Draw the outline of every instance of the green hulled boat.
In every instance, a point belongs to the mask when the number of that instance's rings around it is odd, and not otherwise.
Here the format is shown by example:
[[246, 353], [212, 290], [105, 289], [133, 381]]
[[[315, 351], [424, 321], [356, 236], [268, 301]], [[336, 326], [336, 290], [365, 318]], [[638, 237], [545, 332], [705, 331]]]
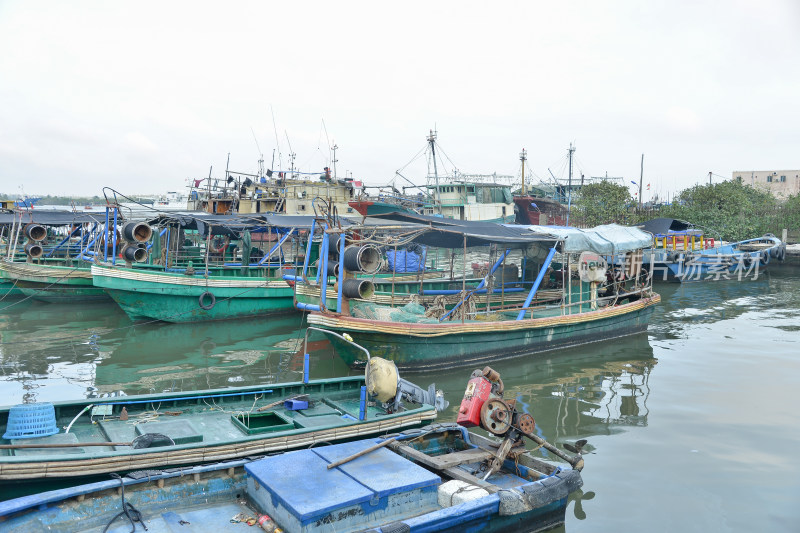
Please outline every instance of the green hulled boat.
[[[645, 331], [655, 306], [661, 298], [655, 294], [634, 302], [605, 309], [565, 315], [557, 308], [534, 314], [534, 318], [515, 321], [516, 312], [506, 312], [490, 321], [472, 320], [441, 323], [436, 319], [426, 319], [423, 314], [415, 316], [421, 323], [402, 323], [410, 318], [408, 313], [388, 311], [384, 320], [378, 320], [331, 314], [311, 313], [307, 321], [315, 326], [340, 333], [347, 333], [359, 344], [365, 347], [371, 354], [393, 360], [400, 369], [428, 370], [474, 365], [612, 339]], [[357, 366], [365, 362], [362, 353], [330, 335], [331, 344], [348, 365]]]
[[95, 242], [99, 244], [99, 236], [103, 221], [98, 214], [76, 213], [64, 211], [26, 211], [0, 214], [0, 225], [5, 226], [9, 236], [3, 251], [4, 256], [0, 263], [0, 278], [27, 297], [47, 302], [98, 301], [109, 299], [104, 291], [93, 286], [92, 278], [89, 268], [93, 259], [89, 254], [94, 254], [98, 250], [91, 251], [90, 246]]
[[8, 299], [17, 299], [25, 296], [21, 289], [17, 285], [15, 281], [8, 280], [2, 279], [2, 273], [0, 273], [0, 301]]
[[405, 407], [400, 403], [371, 405], [362, 400], [363, 376], [235, 388], [56, 402], [52, 404], [28, 404], [0, 409], [0, 486], [4, 497], [11, 497], [18, 491], [46, 490], [47, 484], [71, 480], [73, 484], [87, 481], [87, 477], [103, 474], [211, 462], [382, 434], [402, 427], [413, 427], [427, 423], [436, 418], [434, 403]]
[[[250, 275], [241, 275], [241, 269], [210, 268], [208, 278], [204, 272], [188, 275], [184, 273], [166, 272], [160, 267], [137, 266], [133, 268], [92, 265], [91, 272], [95, 285], [105, 290], [133, 320], [145, 318], [173, 322], [184, 322], [227, 319], [287, 312], [293, 311], [293, 290], [281, 277], [270, 274], [262, 268], [245, 271]], [[270, 272], [280, 271], [274, 268]]]
[[108, 296], [101, 288], [95, 287], [90, 269], [91, 263], [81, 260], [69, 261], [60, 259], [32, 262], [0, 260], [0, 274], [6, 280], [10, 282], [24, 295], [37, 300], [49, 302], [88, 301], [103, 301], [108, 300]]
[[[484, 246], [496, 260], [481, 282], [470, 286], [461, 279], [463, 290], [426, 290], [413, 301], [388, 304], [367, 291], [363, 297], [346, 300], [337, 291], [335, 302], [331, 302], [329, 290], [326, 305], [315, 309], [309, 305], [308, 323], [328, 331], [330, 340], [347, 364], [358, 365], [364, 358], [350, 346], [340, 342], [338, 335], [346, 333], [373, 354], [393, 360], [400, 368], [411, 369], [449, 368], [459, 365], [471, 365], [601, 341], [645, 331], [654, 307], [661, 299], [652, 290], [652, 279], [641, 263], [641, 250], [650, 245], [650, 235], [639, 230], [615, 225], [601, 226], [590, 230], [445, 221], [431, 217], [396, 214], [385, 216], [403, 222], [428, 223], [428, 228], [413, 238], [414, 243], [460, 250], [462, 263]], [[512, 298], [488, 307], [486, 287], [495, 286], [494, 295], [499, 301], [496, 272], [513, 258], [524, 264], [520, 271], [535, 273], [535, 280], [524, 274], [516, 281], [525, 288], [525, 299]], [[423, 298], [438, 292], [442, 296], [456, 296], [457, 303], [437, 306]], [[627, 256], [627, 264], [610, 266], [607, 258]], [[385, 239], [389, 243], [395, 238], [388, 234]]]

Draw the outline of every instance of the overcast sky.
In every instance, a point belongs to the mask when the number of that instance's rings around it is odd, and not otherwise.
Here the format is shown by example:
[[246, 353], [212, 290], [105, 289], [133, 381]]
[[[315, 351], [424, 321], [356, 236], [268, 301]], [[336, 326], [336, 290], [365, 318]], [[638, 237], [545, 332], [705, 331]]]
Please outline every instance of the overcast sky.
[[[461, 172], [519, 174], [519, 151], [527, 148], [530, 167], [537, 177], [565, 176], [568, 144], [575, 143], [575, 174], [620, 176], [638, 182], [643, 153], [645, 183], [663, 194], [707, 181], [709, 170], [729, 180], [733, 170], [800, 169], [800, 1], [459, 2], [197, 2], [49, 2], [0, 0], [0, 193], [95, 195], [106, 185], [126, 194], [159, 193], [183, 188], [188, 177], [223, 176], [228, 152], [232, 171], [256, 172], [261, 151], [268, 167], [287, 167], [291, 150], [301, 171], [318, 172], [331, 161], [330, 145], [337, 144], [338, 176], [348, 173], [370, 184], [388, 183], [424, 147], [429, 129], [437, 129], [441, 149]], [[424, 159], [403, 170], [404, 177], [424, 182]]]

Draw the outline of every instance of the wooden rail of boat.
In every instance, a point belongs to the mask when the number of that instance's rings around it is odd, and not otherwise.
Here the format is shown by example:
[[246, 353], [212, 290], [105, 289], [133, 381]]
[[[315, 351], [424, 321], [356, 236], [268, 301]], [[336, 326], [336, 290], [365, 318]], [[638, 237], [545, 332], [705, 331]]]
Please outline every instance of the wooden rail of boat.
[[454, 334], [512, 331], [543, 328], [552, 326], [584, 323], [607, 317], [619, 316], [638, 311], [658, 304], [662, 298], [655, 292], [652, 296], [629, 303], [597, 310], [559, 316], [500, 321], [478, 322], [405, 323], [371, 320], [333, 314], [313, 313], [308, 314], [308, 323], [337, 331], [361, 331], [368, 330], [372, 333], [382, 333], [420, 337], [437, 337]]
[[[421, 303], [428, 304], [433, 303], [437, 295], [428, 295], [424, 294], [395, 292], [394, 295], [377, 292], [369, 300], [357, 299], [351, 300], [366, 301], [384, 305], [404, 305], [410, 302], [414, 295]], [[507, 304], [520, 304], [524, 302], [527, 296], [527, 292], [504, 292], [497, 289], [490, 295], [486, 294], [474, 294], [472, 297], [477, 304], [486, 304], [489, 300], [494, 305], [500, 305], [502, 299]], [[538, 291], [535, 302], [557, 300], [562, 297], [562, 291], [558, 289]], [[307, 297], [319, 298], [319, 287], [302, 284], [297, 284], [297, 294]], [[452, 304], [458, 303], [463, 297], [459, 294], [447, 295], [445, 301]], [[328, 300], [337, 300], [338, 292], [330, 286], [325, 294]], [[379, 279], [375, 281], [382, 282], [386, 280]]]
[[[235, 277], [228, 277], [216, 278], [210, 275], [209, 278], [188, 276], [182, 274], [168, 273], [150, 273], [142, 269], [132, 269], [114, 268], [92, 265], [91, 270], [91, 275], [142, 282], [214, 288], [290, 288], [283, 279]], [[199, 274], [202, 269], [198, 269]]]
[[436, 419], [436, 411], [432, 410], [415, 413], [398, 417], [305, 433], [272, 437], [212, 446], [156, 452], [147, 449], [123, 455], [112, 455], [87, 459], [75, 459], [71, 457], [52, 461], [0, 462], [0, 480], [14, 480], [87, 476], [107, 473], [157, 468], [218, 461], [253, 455], [258, 455], [305, 447], [333, 440], [349, 439], [410, 426], [416, 426]]

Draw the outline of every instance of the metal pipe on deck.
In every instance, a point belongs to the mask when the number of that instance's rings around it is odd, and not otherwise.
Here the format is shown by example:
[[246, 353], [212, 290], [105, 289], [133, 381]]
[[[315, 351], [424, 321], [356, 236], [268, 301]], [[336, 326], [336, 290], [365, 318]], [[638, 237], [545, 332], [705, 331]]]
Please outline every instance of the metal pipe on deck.
[[328, 256], [330, 243], [330, 238], [327, 232], [323, 236], [322, 248], [319, 266], [321, 271], [320, 288], [320, 303], [319, 305], [322, 310], [326, 308], [328, 272], [327, 271]]
[[[342, 313], [342, 297], [344, 281], [346, 274], [346, 269], [340, 267], [337, 279], [338, 290], [337, 293], [337, 313]], [[344, 233], [339, 233], [339, 255], [340, 261], [344, 262], [344, 256], [346, 240]], [[323, 288], [323, 294], [326, 293], [324, 286]]]
[[306, 252], [304, 260], [303, 268], [302, 273], [302, 281], [307, 282], [307, 274], [314, 233], [316, 220], [312, 220], [311, 228], [308, 237]]
[[[518, 321], [523, 319], [526, 312], [525, 308], [529, 307], [534, 298], [534, 297], [554, 256], [556, 252], [555, 246], [550, 250], [539, 272], [532, 288], [523, 305], [523, 308], [518, 315], [516, 319]], [[571, 280], [571, 276], [567, 279]]]
[[482, 280], [476, 288], [466, 295], [454, 307], [439, 320], [440, 322], [444, 320], [461, 306], [471, 294], [473, 294], [482, 289], [486, 283], [488, 279], [504, 261], [511, 250], [507, 248], [502, 255], [495, 263], [492, 268]]

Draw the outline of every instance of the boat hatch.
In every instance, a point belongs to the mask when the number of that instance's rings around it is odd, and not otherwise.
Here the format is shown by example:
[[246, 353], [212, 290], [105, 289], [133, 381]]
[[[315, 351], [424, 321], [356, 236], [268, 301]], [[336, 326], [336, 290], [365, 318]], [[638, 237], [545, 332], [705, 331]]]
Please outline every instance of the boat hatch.
[[[245, 465], [248, 475], [248, 493], [252, 499], [288, 531], [298, 532], [327, 531], [349, 531], [366, 528], [371, 524], [385, 523], [404, 518], [403, 512], [413, 508], [415, 514], [438, 510], [437, 488], [441, 480], [438, 476], [384, 448], [377, 450], [334, 468], [328, 469], [329, 464], [365, 450], [374, 445], [376, 441], [367, 440], [303, 450], [270, 457]], [[298, 476], [302, 476], [303, 481], [298, 483]]]
[[231, 415], [231, 418], [234, 424], [245, 433], [249, 435], [272, 432], [291, 430], [296, 428], [294, 421], [279, 413], [275, 412], [267, 412], [263, 413]]
[[[136, 425], [136, 433], [140, 436], [146, 434], [159, 434], [168, 436], [176, 445], [185, 444], [203, 441], [203, 435], [199, 433], [189, 421], [183, 420], [177, 420], [175, 421], [151, 422]], [[155, 447], [169, 445], [169, 441], [165, 440], [154, 440], [149, 447]]]

